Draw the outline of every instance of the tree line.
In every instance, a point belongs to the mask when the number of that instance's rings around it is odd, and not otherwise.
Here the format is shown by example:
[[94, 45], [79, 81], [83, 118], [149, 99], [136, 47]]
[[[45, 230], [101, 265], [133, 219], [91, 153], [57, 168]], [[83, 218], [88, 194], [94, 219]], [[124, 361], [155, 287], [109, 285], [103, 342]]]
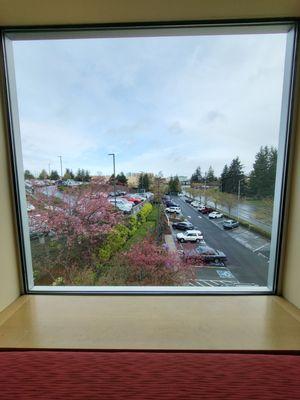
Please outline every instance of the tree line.
[[209, 166], [209, 170], [203, 175], [200, 167], [197, 167], [191, 178], [191, 184], [195, 186], [198, 183], [206, 184], [210, 186], [218, 186], [220, 191], [226, 193], [259, 198], [264, 198], [273, 197], [275, 185], [277, 158], [277, 149], [272, 146], [262, 146], [255, 156], [255, 160], [251, 172], [247, 175], [245, 174], [243, 165], [239, 157], [234, 158], [229, 165], [225, 165], [219, 179], [215, 176], [213, 168]]
[[[77, 181], [85, 182], [89, 182], [91, 179], [91, 177], [88, 170], [80, 169], [79, 168], [77, 172], [75, 175], [71, 169], [67, 168], [65, 171], [64, 175], [62, 176], [62, 180], [66, 180], [71, 179]], [[53, 180], [60, 180], [61, 178], [57, 171], [58, 170], [51, 170], [49, 175], [45, 169], [42, 169], [40, 173], [37, 175], [37, 179], [42, 180], [48, 179]], [[24, 178], [27, 179], [35, 179], [35, 177], [29, 170], [25, 170], [24, 173]]]

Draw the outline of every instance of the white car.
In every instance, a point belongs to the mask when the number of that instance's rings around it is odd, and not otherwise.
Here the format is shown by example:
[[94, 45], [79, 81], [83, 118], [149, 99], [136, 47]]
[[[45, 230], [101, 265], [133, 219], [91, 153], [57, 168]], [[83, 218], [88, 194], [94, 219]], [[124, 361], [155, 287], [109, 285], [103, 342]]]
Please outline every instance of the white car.
[[223, 214], [219, 212], [213, 211], [215, 212], [212, 212], [207, 216], [211, 219], [215, 219], [224, 217], [223, 216]]
[[177, 213], [177, 214], [181, 213], [181, 208], [176, 206], [170, 206], [172, 207], [167, 207], [165, 210], [166, 212], [171, 213]]
[[202, 204], [198, 201], [194, 201], [190, 203], [192, 204], [191, 205], [195, 207], [198, 207]]
[[177, 234], [176, 237], [178, 241], [182, 243], [187, 242], [195, 242], [200, 243], [198, 242], [203, 241], [203, 235], [201, 231], [197, 230], [187, 230], [187, 231], [180, 233]]
[[207, 207], [203, 205], [201, 205], [196, 209], [199, 211], [201, 211], [205, 209]]
[[112, 205], [116, 205], [116, 207], [120, 210], [124, 212], [131, 212], [133, 206], [132, 203], [129, 202], [124, 199], [119, 198], [113, 199], [115, 198], [109, 198], [108, 200]]

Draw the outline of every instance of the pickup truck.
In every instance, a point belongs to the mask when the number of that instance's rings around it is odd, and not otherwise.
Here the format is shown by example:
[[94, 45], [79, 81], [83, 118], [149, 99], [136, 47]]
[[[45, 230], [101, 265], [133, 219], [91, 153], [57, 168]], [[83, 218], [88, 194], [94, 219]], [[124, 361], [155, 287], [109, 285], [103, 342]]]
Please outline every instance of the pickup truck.
[[206, 263], [220, 263], [220, 262], [224, 263], [228, 260], [226, 256], [222, 251], [216, 250], [210, 247], [205, 244], [202, 245], [202, 244], [197, 247], [189, 251], [184, 252], [183, 255], [186, 261], [198, 261]]

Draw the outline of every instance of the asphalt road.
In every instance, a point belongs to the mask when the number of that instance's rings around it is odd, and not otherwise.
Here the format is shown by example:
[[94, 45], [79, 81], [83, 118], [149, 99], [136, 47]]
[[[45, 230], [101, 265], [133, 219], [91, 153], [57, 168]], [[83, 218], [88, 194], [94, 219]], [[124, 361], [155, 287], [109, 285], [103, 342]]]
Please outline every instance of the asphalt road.
[[211, 221], [205, 216], [198, 212], [194, 207], [187, 203], [179, 197], [174, 196], [173, 199], [181, 208], [183, 216], [188, 220], [203, 233], [205, 242], [212, 248], [223, 251], [226, 255], [228, 259], [226, 266], [241, 284], [256, 284], [262, 286], [266, 286], [267, 282], [268, 267], [268, 263], [266, 259], [254, 253], [232, 238], [227, 232], [220, 229]]
[[[272, 222], [264, 221], [261, 219], [256, 218], [255, 215], [257, 211], [257, 207], [256, 207], [252, 205], [241, 202], [239, 206], [239, 211], [236, 206], [232, 207], [231, 211], [231, 215], [236, 219], [239, 214], [239, 217], [250, 223], [254, 224], [258, 227], [266, 231], [267, 232], [271, 233], [272, 227]], [[228, 210], [224, 207], [222, 205], [218, 205], [218, 209], [226, 213]], [[214, 207], [214, 203], [210, 201], [207, 201], [207, 204], [213, 207]], [[194, 198], [197, 200], [201, 202], [201, 198], [199, 196]], [[202, 198], [202, 199], [204, 203], [204, 198]], [[187, 195], [189, 194], [185, 192]], [[184, 188], [183, 191], [184, 193]]]

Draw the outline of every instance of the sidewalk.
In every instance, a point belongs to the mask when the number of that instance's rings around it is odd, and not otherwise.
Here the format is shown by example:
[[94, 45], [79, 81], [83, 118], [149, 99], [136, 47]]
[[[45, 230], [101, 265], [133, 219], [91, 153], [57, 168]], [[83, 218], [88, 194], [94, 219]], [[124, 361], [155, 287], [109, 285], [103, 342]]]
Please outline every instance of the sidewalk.
[[172, 234], [169, 234], [165, 235], [165, 242], [168, 248], [168, 251], [172, 252], [176, 252], [177, 250], [176, 243], [175, 245], [174, 239]]

